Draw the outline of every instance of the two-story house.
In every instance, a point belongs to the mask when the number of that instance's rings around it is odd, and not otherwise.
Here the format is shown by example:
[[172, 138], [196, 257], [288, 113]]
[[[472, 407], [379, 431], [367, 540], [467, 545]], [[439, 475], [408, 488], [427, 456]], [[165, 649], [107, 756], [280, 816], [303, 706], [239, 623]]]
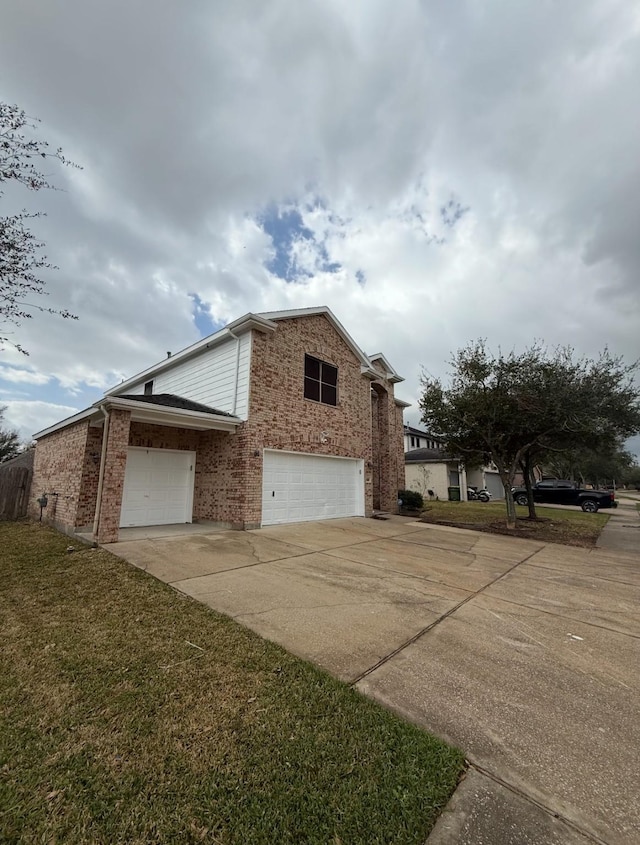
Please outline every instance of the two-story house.
[[439, 440], [429, 433], [405, 424], [404, 431], [404, 451], [408, 452], [415, 449], [426, 448], [436, 450], [441, 448], [441, 444]]
[[381, 354], [366, 355], [327, 307], [247, 315], [112, 388], [93, 406], [37, 433], [30, 513], [37, 517], [42, 512], [37, 500], [47, 493], [42, 518], [69, 533], [89, 531], [98, 542], [116, 542], [121, 527], [211, 521], [242, 529], [287, 522], [370, 515], [376, 510], [396, 511], [398, 489], [404, 488], [403, 409], [408, 404], [395, 398], [394, 385], [403, 380]]

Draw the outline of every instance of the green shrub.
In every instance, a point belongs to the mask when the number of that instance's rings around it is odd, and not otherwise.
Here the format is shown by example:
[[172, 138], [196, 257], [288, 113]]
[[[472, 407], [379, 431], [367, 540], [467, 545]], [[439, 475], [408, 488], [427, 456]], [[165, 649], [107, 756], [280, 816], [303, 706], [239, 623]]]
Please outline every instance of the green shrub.
[[402, 502], [401, 507], [409, 509], [422, 509], [424, 505], [423, 496], [417, 492], [409, 490], [402, 490], [398, 492], [398, 497]]

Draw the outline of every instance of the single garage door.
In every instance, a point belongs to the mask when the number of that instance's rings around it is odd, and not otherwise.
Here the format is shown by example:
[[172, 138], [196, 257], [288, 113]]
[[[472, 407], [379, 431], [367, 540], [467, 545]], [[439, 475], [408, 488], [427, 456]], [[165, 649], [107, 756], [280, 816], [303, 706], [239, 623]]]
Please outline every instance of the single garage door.
[[267, 525], [354, 516], [364, 516], [364, 461], [271, 450], [264, 450], [262, 512], [262, 525]]
[[485, 472], [485, 480], [486, 488], [491, 493], [493, 498], [498, 499], [504, 498], [504, 488], [502, 482], [498, 473], [489, 472]]
[[192, 511], [195, 461], [195, 452], [131, 447], [128, 451], [126, 464], [120, 527], [172, 524], [192, 522]]

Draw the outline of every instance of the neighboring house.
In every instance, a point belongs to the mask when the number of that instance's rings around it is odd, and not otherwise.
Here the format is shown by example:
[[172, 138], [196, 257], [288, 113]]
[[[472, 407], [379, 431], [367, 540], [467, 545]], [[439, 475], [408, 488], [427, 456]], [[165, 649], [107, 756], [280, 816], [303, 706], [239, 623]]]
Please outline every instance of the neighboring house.
[[120, 527], [211, 521], [242, 529], [287, 522], [369, 515], [375, 510], [396, 511], [398, 489], [404, 488], [403, 409], [407, 404], [394, 397], [394, 385], [403, 380], [381, 354], [366, 356], [327, 307], [247, 315], [108, 391], [97, 404], [34, 435], [37, 441], [30, 513], [39, 515], [36, 498], [47, 492], [49, 502], [42, 517], [66, 532], [90, 532], [100, 542], [115, 542]]
[[405, 453], [405, 481], [406, 489], [418, 492], [423, 496], [425, 500], [432, 497], [445, 500], [449, 498], [449, 487], [461, 487], [461, 496], [465, 498], [466, 484], [463, 466], [458, 458], [450, 456], [440, 448], [418, 448]]
[[437, 449], [441, 448], [439, 440], [426, 432], [420, 430], [407, 425], [404, 427], [404, 449], [405, 453], [415, 449], [422, 448]]
[[440, 448], [420, 448], [405, 452], [405, 488], [421, 493], [426, 500], [432, 496], [441, 499], [449, 499], [449, 487], [459, 487], [461, 500], [466, 500], [467, 487], [475, 487], [479, 489], [488, 489], [494, 498], [504, 498], [504, 492], [498, 472], [489, 466], [476, 469], [467, 469], [460, 458], [449, 455]]

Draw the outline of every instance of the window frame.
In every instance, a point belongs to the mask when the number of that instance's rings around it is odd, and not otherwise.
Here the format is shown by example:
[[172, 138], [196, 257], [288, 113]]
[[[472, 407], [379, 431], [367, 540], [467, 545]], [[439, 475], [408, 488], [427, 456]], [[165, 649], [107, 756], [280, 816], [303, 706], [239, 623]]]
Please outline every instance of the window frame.
[[[339, 386], [338, 382], [339, 374], [339, 369], [336, 365], [305, 352], [303, 364], [303, 398], [329, 407], [337, 407], [339, 404]], [[328, 374], [335, 370], [335, 383], [324, 378], [324, 367], [330, 368]], [[325, 390], [328, 396], [333, 390], [335, 393], [335, 401], [326, 401], [325, 396]], [[318, 378], [308, 370], [313, 370], [313, 364], [317, 365]], [[308, 386], [317, 386], [317, 390], [308, 391]], [[308, 392], [317, 392], [317, 399], [312, 395], [308, 395]]]
[[154, 381], [153, 379], [144, 383], [143, 391], [143, 395], [153, 395]]

